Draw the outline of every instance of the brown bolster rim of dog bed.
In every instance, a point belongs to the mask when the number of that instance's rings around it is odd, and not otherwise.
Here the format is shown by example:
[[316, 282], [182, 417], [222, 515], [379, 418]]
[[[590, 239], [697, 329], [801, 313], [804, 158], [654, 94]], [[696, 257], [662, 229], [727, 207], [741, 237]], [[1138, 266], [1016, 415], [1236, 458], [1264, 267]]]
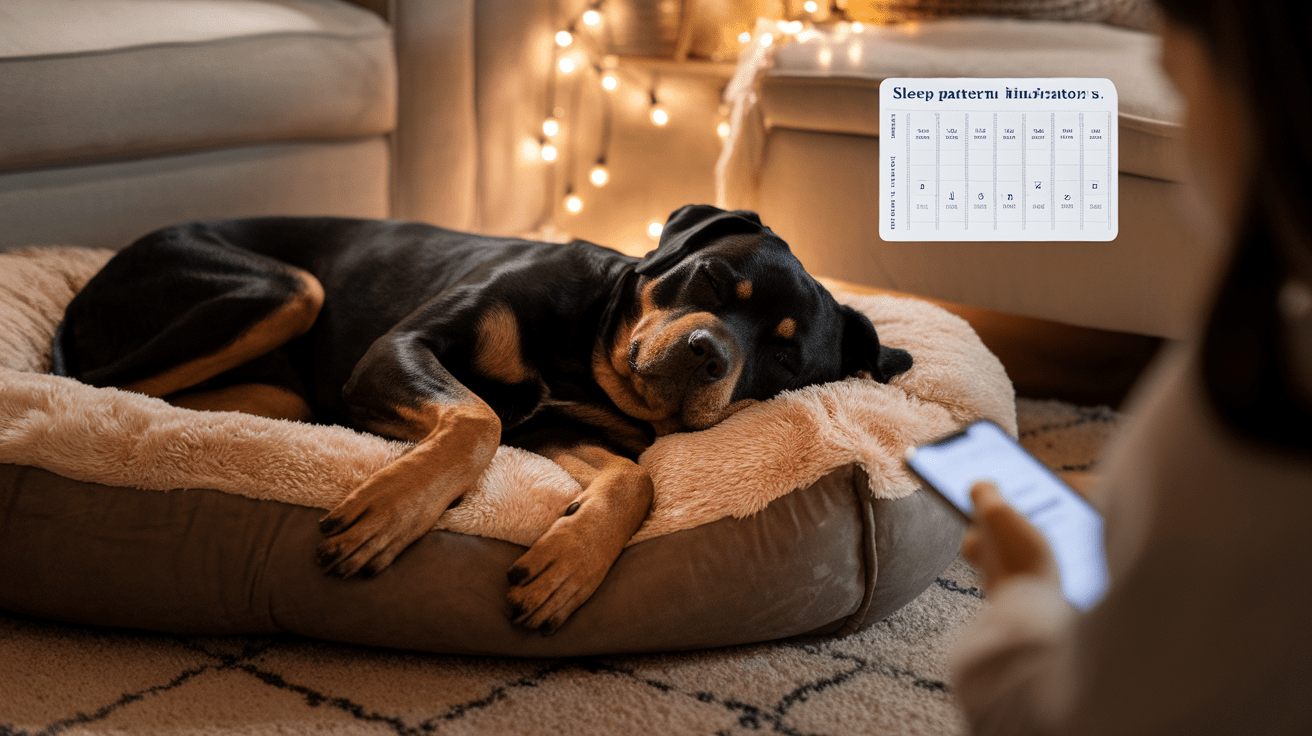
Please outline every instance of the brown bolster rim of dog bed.
[[339, 580], [325, 576], [313, 563], [320, 510], [206, 490], [154, 492], [73, 481], [34, 467], [3, 465], [0, 476], [0, 608], [70, 622], [193, 634], [261, 634], [287, 632], [339, 641], [452, 654], [564, 656], [676, 650], [733, 645], [804, 634], [847, 633], [874, 622], [913, 599], [950, 563], [960, 542], [961, 525], [924, 492], [897, 500], [862, 498], [860, 469], [849, 464], [745, 519], [725, 519], [636, 544], [626, 550], [594, 596], [552, 637], [514, 628], [506, 614], [506, 571], [525, 548], [507, 542], [438, 530], [425, 535], [384, 574], [370, 580]]

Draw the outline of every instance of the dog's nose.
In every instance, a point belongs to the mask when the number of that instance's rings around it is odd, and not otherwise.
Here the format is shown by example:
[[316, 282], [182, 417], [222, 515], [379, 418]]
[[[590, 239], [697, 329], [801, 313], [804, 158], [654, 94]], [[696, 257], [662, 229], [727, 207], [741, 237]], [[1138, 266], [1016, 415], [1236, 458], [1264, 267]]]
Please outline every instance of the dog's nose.
[[689, 334], [688, 345], [693, 355], [699, 362], [693, 373], [700, 380], [706, 383], [713, 383], [723, 378], [728, 372], [729, 362], [726, 348], [714, 337], [710, 331], [703, 329], [698, 329]]

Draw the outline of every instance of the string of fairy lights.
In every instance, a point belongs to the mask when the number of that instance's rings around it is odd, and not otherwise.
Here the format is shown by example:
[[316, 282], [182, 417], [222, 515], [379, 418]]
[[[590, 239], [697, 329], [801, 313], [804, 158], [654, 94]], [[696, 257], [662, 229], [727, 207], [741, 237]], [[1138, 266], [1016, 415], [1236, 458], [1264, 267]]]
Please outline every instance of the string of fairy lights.
[[[572, 90], [571, 110], [566, 111], [558, 98], [561, 85], [558, 77], [568, 77], [591, 70], [602, 90], [608, 93], [618, 90], [617, 64], [613, 56], [607, 54], [598, 32], [603, 22], [601, 7], [604, 0], [598, 0], [588, 5], [563, 28], [557, 31], [554, 38], [552, 64], [556, 72], [548, 77], [547, 113], [541, 125], [538, 153], [545, 162], [554, 162], [563, 157], [566, 182], [563, 205], [568, 212], [577, 213], [583, 209], [583, 198], [576, 189], [573, 177], [575, 158], [573, 149], [561, 151], [562, 118], [569, 114], [577, 115], [582, 91], [583, 80], [576, 80]], [[612, 176], [607, 165], [612, 113], [609, 95], [605, 95], [603, 107], [601, 139], [598, 143], [598, 153], [588, 173], [588, 182], [595, 187], [605, 186]], [[661, 125], [668, 121], [668, 113], [661, 108]], [[574, 145], [576, 138], [569, 138], [569, 143]]]
[[[554, 166], [553, 175], [563, 175], [563, 199], [555, 199], [568, 213], [577, 214], [584, 209], [589, 186], [595, 189], [603, 187], [612, 181], [614, 175], [608, 163], [614, 114], [612, 95], [624, 85], [640, 85], [645, 88], [647, 119], [652, 126], [663, 127], [670, 123], [671, 112], [660, 96], [660, 69], [619, 63], [618, 57], [610, 53], [606, 37], [604, 6], [608, 0], [591, 0], [557, 29], [552, 46], [552, 73], [547, 76], [546, 110], [537, 139], [540, 159]], [[590, 161], [584, 182], [576, 181], [579, 157], [576, 147], [584, 145], [577, 131], [584, 86], [593, 83], [602, 89], [599, 133], [594, 156], [582, 159]], [[793, 19], [757, 27], [755, 32], [744, 30], [736, 37], [741, 48], [767, 47], [780, 38], [799, 34], [807, 26], [801, 20]], [[815, 0], [805, 0], [801, 7], [806, 19], [811, 20], [821, 13], [830, 18], [841, 18], [842, 12], [832, 0], [823, 7]], [[730, 124], [721, 113], [714, 121], [716, 134], [722, 139], [730, 135]], [[653, 220], [646, 230], [651, 238], [659, 237], [663, 223]], [[692, 21], [684, 12], [680, 18], [681, 26]], [[553, 180], [550, 192], [560, 192], [558, 183]], [[689, 29], [681, 27], [678, 34], [683, 37]]]

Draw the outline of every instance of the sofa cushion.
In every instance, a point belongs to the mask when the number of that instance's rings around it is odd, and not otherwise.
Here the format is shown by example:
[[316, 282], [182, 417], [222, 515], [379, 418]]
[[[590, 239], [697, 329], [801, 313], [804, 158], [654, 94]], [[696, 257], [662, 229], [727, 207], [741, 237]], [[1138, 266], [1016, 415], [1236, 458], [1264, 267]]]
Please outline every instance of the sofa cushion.
[[259, 144], [183, 153], [138, 160], [102, 162], [45, 169], [0, 172], [0, 250], [42, 243], [76, 243], [101, 248], [120, 249], [150, 231], [180, 222], [243, 216], [288, 215], [388, 218], [391, 149], [386, 135], [343, 140], [314, 140]]
[[1183, 153], [1179, 142], [1181, 102], [1158, 65], [1159, 43], [1154, 35], [1097, 24], [974, 18], [888, 26], [865, 26], [860, 33], [852, 33], [845, 24], [832, 31], [803, 31], [792, 42], [780, 45], [762, 84], [760, 101], [767, 128], [780, 127], [805, 131], [879, 136], [879, 83], [887, 77], [1106, 77], [1116, 85], [1119, 99], [1120, 168], [1123, 172], [1178, 182], [1183, 176]]
[[389, 27], [376, 14], [339, 0], [51, 0], [7, 0], [0, 8], [0, 131], [0, 170], [47, 167], [279, 141], [358, 138], [390, 132], [395, 120], [395, 64]]

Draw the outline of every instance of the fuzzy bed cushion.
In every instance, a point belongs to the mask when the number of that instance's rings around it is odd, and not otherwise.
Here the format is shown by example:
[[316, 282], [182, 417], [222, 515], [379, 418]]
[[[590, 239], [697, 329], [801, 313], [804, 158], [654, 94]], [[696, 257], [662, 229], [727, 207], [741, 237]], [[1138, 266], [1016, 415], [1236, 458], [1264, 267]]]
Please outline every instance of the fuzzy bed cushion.
[[852, 630], [885, 615], [921, 591], [954, 556], [961, 527], [908, 476], [901, 459], [907, 445], [940, 436], [976, 418], [989, 418], [1015, 433], [1014, 393], [1002, 367], [965, 322], [922, 300], [838, 295], [870, 316], [885, 343], [912, 351], [916, 365], [887, 385], [855, 378], [796, 391], [746, 409], [710, 430], [663, 437], [639, 459], [655, 480], [653, 512], [593, 599], [549, 640], [517, 631], [504, 620], [505, 568], [560, 514], [579, 488], [558, 466], [534, 454], [502, 447], [478, 487], [385, 574], [368, 581], [326, 579], [312, 564], [317, 518], [375, 470], [409, 446], [341, 428], [174, 408], [160, 400], [47, 375], [50, 339], [67, 302], [112, 253], [78, 248], [42, 248], [0, 254], [0, 464], [0, 606], [72, 621], [199, 633], [290, 631], [334, 639], [449, 652], [545, 655], [640, 651], [732, 644], [811, 632]]

